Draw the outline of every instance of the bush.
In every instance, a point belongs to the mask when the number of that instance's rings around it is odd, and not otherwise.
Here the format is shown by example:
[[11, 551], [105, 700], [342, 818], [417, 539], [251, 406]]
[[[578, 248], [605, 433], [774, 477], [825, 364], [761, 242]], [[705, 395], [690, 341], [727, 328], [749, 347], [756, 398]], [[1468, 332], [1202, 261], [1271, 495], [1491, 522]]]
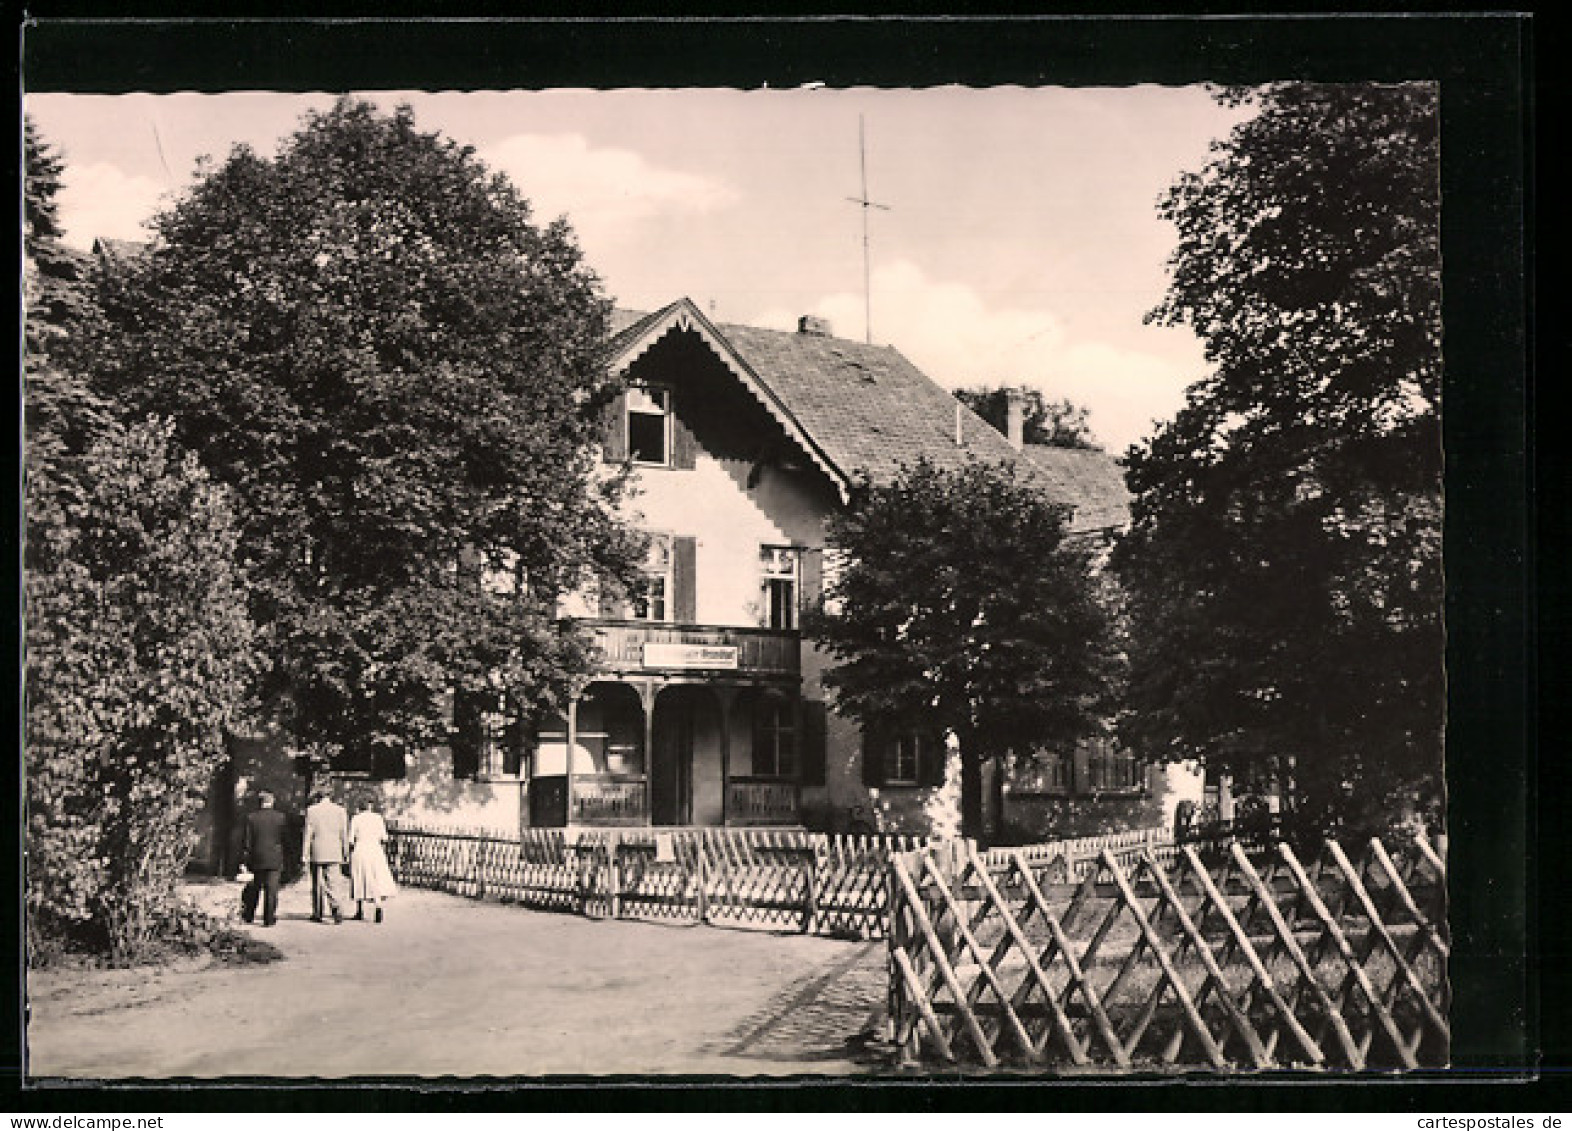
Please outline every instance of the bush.
[[241, 572], [235, 561], [236, 524], [226, 492], [212, 484], [193, 459], [171, 451], [169, 425], [152, 421], [127, 429], [114, 428], [82, 455], [28, 468], [28, 504], [26, 721], [28, 942], [31, 955], [83, 949], [127, 961], [154, 953], [163, 938], [193, 940], [201, 933], [182, 908], [175, 889], [196, 844], [192, 818], [225, 754], [225, 737], [246, 703], [255, 648]]

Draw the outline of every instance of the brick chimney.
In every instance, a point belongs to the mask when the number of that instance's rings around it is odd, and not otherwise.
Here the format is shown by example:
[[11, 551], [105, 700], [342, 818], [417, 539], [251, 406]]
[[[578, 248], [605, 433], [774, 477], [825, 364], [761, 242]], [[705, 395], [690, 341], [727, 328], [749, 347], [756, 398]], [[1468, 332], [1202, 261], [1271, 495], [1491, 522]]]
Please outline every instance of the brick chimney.
[[829, 337], [833, 336], [830, 322], [824, 318], [812, 315], [804, 315], [799, 318], [798, 327], [798, 332], [805, 335], [821, 337]]
[[1025, 398], [1021, 390], [1012, 388], [1006, 391], [1006, 437], [1015, 449], [1020, 450], [1024, 449], [1024, 432]]

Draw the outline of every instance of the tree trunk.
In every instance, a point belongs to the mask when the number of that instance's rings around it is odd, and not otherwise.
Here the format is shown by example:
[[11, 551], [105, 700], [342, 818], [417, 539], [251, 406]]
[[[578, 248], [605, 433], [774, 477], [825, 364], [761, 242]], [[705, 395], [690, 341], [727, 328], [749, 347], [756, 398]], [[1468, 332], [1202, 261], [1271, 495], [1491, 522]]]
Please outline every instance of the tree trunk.
[[963, 837], [976, 840], [980, 848], [985, 848], [986, 833], [983, 820], [983, 800], [982, 761], [974, 743], [968, 742], [963, 737], [961, 749], [961, 820]]

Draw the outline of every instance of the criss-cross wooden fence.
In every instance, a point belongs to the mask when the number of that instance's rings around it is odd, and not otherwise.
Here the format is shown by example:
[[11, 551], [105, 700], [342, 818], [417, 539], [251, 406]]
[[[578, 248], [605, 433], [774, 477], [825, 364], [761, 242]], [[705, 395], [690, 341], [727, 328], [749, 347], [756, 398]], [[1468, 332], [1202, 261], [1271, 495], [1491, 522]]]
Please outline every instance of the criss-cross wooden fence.
[[1069, 883], [1057, 859], [1023, 852], [980, 853], [956, 841], [891, 858], [890, 1019], [895, 1042], [907, 1060], [994, 1066], [1277, 1068], [1408, 1069], [1446, 1064], [1449, 1047], [1445, 867], [1431, 847], [1419, 841], [1397, 858], [1374, 840], [1354, 863], [1335, 842], [1307, 865], [1284, 843], [1254, 857], [1234, 843], [1209, 867], [1193, 846], [1125, 859], [1111, 846]]
[[888, 868], [891, 855], [920, 848], [925, 840], [906, 836], [859, 836], [762, 829], [590, 830], [536, 829], [510, 835], [496, 832], [423, 829], [395, 824], [390, 828], [390, 863], [399, 882], [477, 898], [495, 898], [542, 909], [570, 911], [596, 917], [686, 920], [868, 938], [882, 936], [887, 918]]

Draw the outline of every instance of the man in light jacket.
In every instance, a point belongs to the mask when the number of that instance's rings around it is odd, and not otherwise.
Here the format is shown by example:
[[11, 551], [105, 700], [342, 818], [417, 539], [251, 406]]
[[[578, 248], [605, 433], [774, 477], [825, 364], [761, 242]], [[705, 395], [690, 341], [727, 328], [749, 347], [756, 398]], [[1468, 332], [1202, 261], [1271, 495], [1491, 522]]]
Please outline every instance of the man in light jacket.
[[348, 852], [347, 821], [346, 811], [333, 800], [331, 786], [324, 784], [312, 791], [316, 799], [306, 812], [302, 852], [303, 863], [309, 865], [312, 879], [312, 922], [323, 922], [325, 903], [330, 909], [335, 925], [342, 922], [341, 902], [338, 892], [338, 882]]

